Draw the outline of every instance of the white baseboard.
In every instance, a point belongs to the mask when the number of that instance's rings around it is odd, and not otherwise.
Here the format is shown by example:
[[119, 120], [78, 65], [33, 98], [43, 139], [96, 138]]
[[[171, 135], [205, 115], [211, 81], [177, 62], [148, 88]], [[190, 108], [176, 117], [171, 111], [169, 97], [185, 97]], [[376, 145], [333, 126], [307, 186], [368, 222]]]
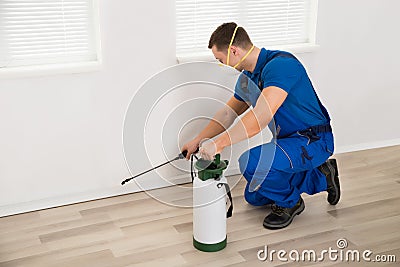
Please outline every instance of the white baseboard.
[[12, 204], [8, 204], [0, 206], [0, 217], [8, 216], [23, 213], [41, 210], [51, 208], [84, 202], [123, 195], [133, 193], [159, 188], [167, 187], [176, 184], [186, 183], [191, 181], [190, 176], [185, 174], [174, 177], [170, 182], [157, 180], [160, 184], [156, 186], [150, 185], [144, 189], [139, 187], [134, 181], [132, 181], [124, 186], [116, 186], [99, 190], [90, 191], [55, 197], [36, 200], [20, 203]]
[[364, 150], [393, 146], [398, 145], [400, 145], [400, 139], [390, 139], [392, 140], [388, 140], [373, 142], [363, 143], [352, 145], [343, 146], [339, 146], [335, 151], [335, 154], [339, 154], [343, 153], [359, 151]]
[[[121, 187], [115, 187], [97, 191], [85, 192], [52, 198], [36, 200], [24, 203], [20, 203], [0, 206], [0, 217], [18, 214], [66, 205], [89, 201], [103, 198], [112, 197], [125, 194], [138, 192], [142, 190], [136, 186], [132, 186], [127, 188], [121, 189]], [[346, 146], [339, 146], [336, 150], [335, 154], [338, 154], [363, 150], [392, 146], [396, 145], [400, 145], [400, 139], [393, 139], [391, 140], [372, 142]], [[187, 174], [178, 176], [171, 182], [174, 184], [180, 184], [190, 182], [190, 178]], [[240, 174], [239, 165], [232, 165], [224, 174], [227, 176]], [[158, 187], [159, 188], [169, 186], [172, 184], [166, 183]]]
[[[51, 198], [41, 199], [28, 202], [0, 206], [0, 217], [8, 216], [23, 213], [51, 208], [83, 202], [104, 198], [111, 197], [124, 194], [119, 189], [118, 191], [114, 188], [110, 188], [106, 190], [86, 192]], [[138, 189], [126, 193], [132, 193], [141, 191], [138, 187]]]

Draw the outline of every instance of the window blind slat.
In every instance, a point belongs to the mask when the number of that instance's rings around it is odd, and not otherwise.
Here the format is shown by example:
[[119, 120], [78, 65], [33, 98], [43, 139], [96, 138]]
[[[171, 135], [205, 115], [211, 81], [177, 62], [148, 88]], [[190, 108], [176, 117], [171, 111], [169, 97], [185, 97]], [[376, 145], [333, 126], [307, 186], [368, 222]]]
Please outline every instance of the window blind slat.
[[208, 0], [176, 0], [176, 26], [177, 24], [176, 46], [177, 56], [202, 54], [209, 53], [208, 47], [208, 39], [215, 28], [225, 22], [235, 21], [248, 32], [254, 44], [261, 46], [275, 45], [302, 44], [310, 42], [311, 30], [309, 20], [310, 22], [312, 0], [244, 0], [240, 1], [236, 0], [231, 1], [225, 0], [216, 1]]
[[0, 67], [22, 66], [26, 65], [37, 64], [61, 63], [75, 61], [86, 61], [95, 59], [97, 54], [95, 40], [95, 31], [93, 7], [93, 0], [0, 0], [0, 40], [2, 52], [0, 59]]

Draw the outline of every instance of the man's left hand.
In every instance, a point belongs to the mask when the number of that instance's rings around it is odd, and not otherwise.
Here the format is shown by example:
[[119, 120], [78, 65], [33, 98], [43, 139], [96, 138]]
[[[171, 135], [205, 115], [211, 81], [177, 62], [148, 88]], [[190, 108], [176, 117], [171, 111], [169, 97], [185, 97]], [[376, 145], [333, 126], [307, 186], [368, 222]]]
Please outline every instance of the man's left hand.
[[218, 145], [218, 142], [216, 142], [210, 139], [201, 141], [199, 151], [201, 157], [206, 160], [213, 160], [215, 155], [221, 153], [221, 151], [224, 149]]

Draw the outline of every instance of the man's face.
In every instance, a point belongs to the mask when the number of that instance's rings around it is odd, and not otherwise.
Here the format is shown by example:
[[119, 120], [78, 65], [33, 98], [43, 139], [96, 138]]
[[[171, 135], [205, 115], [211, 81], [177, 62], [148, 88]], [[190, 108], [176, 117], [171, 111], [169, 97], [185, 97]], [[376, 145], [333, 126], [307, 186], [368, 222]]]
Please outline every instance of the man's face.
[[[229, 51], [219, 51], [215, 45], [212, 48], [212, 52], [217, 60], [223, 64], [227, 65], [227, 52]], [[232, 46], [231, 49], [230, 53], [229, 66], [234, 66], [240, 60], [238, 56], [238, 52], [236, 47]]]
[[226, 51], [225, 53], [217, 49], [216, 45], [212, 46], [212, 53], [213, 53], [215, 58], [220, 62], [223, 64], [226, 64], [227, 59], [227, 55]]

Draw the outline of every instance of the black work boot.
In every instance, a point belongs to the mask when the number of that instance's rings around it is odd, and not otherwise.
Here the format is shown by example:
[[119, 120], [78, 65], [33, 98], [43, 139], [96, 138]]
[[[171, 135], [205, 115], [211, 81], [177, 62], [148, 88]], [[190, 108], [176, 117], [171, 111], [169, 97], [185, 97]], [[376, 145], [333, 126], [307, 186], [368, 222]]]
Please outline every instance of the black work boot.
[[295, 215], [299, 215], [305, 208], [305, 205], [303, 199], [301, 197], [294, 207], [290, 208], [286, 208], [278, 206], [275, 204], [271, 205], [272, 212], [268, 215], [265, 218], [263, 224], [264, 227], [272, 230], [284, 228], [288, 226], [292, 221]]
[[336, 205], [338, 202], [340, 198], [341, 193], [340, 188], [339, 177], [336, 159], [330, 159], [320, 166], [317, 168], [325, 175], [327, 182], [327, 190], [328, 194], [327, 201], [332, 205]]

